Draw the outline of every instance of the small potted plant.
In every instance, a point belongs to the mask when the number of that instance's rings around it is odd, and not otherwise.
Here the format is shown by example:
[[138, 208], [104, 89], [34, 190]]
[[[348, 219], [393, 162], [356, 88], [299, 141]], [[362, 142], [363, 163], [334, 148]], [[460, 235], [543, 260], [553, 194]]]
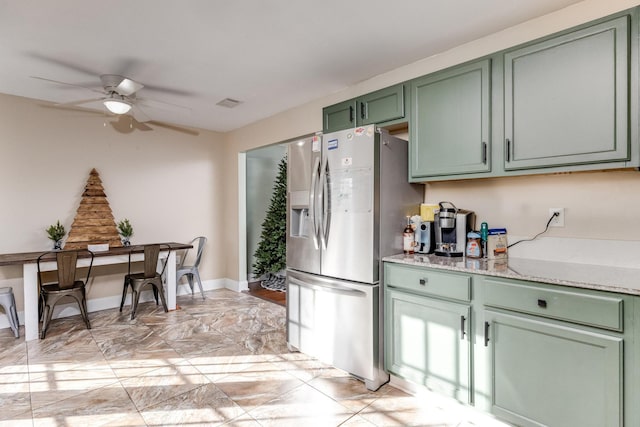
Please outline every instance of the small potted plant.
[[124, 246], [130, 246], [130, 238], [133, 234], [133, 229], [128, 219], [124, 218], [126, 219], [120, 221], [117, 225], [118, 231], [122, 238], [122, 242]]
[[54, 250], [62, 250], [62, 240], [66, 233], [64, 226], [59, 221], [54, 225], [50, 225], [45, 231], [47, 232], [48, 238], [54, 242]]

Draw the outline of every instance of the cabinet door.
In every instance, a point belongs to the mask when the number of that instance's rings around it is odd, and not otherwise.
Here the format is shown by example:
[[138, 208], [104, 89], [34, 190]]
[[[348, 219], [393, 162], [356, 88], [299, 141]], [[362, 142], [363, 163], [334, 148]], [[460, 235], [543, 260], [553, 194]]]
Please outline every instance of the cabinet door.
[[352, 128], [356, 125], [356, 121], [355, 100], [350, 100], [344, 102], [323, 108], [323, 133], [327, 133], [345, 129]]
[[490, 60], [487, 59], [458, 67], [439, 73], [418, 79], [411, 82], [410, 167], [410, 174], [412, 178], [482, 172], [490, 171], [489, 157], [488, 153], [490, 141]]
[[488, 369], [486, 374], [490, 376], [491, 412], [500, 417], [521, 426], [610, 427], [621, 426], [623, 417], [622, 403], [623, 367], [623, 338], [593, 332], [527, 317], [488, 311], [484, 320], [485, 345], [489, 346]]
[[381, 123], [405, 117], [404, 85], [400, 84], [371, 93], [358, 98], [356, 104], [357, 115], [356, 120], [358, 126]]
[[399, 376], [466, 403], [471, 403], [470, 388], [470, 356], [471, 342], [469, 337], [470, 305], [451, 303], [387, 289], [385, 301], [385, 366], [388, 371]]
[[610, 21], [512, 51], [505, 54], [505, 169], [508, 170], [628, 160], [630, 154], [628, 132], [629, 18], [625, 16]]

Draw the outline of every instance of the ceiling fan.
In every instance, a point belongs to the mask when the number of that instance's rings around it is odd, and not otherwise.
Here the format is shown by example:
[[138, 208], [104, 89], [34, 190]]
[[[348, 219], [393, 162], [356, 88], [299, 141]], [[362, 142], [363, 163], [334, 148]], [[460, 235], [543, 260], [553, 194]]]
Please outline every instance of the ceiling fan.
[[[123, 115], [131, 115], [133, 120], [139, 123], [153, 122], [148, 115], [141, 109], [141, 105], [153, 108], [190, 111], [189, 108], [166, 102], [142, 98], [138, 96], [138, 92], [145, 86], [142, 84], [124, 76], [112, 74], [104, 74], [99, 77], [102, 84], [102, 89], [35, 76], [30, 77], [52, 83], [82, 88], [100, 94], [100, 97], [55, 104], [57, 106], [79, 106], [95, 103], [100, 101], [109, 112], [120, 117], [118, 122], [122, 123], [121, 119]], [[180, 127], [172, 125], [170, 127], [175, 130]], [[161, 122], [153, 121], [154, 124], [162, 125]], [[151, 130], [146, 128], [143, 130]]]

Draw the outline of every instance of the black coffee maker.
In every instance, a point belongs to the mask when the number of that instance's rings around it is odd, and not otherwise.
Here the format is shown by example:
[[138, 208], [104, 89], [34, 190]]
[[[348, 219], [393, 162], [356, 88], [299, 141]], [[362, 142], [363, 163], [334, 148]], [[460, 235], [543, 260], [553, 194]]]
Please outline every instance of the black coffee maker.
[[[440, 256], [453, 257], [463, 257], [466, 245], [466, 237], [468, 232], [474, 229], [475, 225], [475, 213], [467, 210], [459, 209], [451, 202], [443, 201], [439, 203], [439, 208], [435, 213], [434, 219], [435, 237], [435, 254]], [[445, 203], [451, 207], [444, 207]]]

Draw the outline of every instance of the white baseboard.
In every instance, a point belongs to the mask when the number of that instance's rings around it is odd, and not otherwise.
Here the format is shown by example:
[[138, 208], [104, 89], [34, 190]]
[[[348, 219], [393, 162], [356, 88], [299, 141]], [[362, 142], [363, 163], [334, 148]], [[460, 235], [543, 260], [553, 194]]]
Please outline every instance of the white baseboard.
[[[244, 290], [248, 290], [248, 283], [245, 281], [238, 281], [226, 278], [205, 280], [202, 283], [204, 291], [226, 288], [233, 291], [240, 292]], [[116, 295], [105, 297], [86, 300], [89, 313], [119, 307], [121, 299], [121, 295]], [[78, 305], [74, 302], [58, 305], [54, 308], [53, 319], [71, 316], [80, 314]], [[177, 295], [187, 295], [191, 294], [191, 290], [184, 279], [179, 285], [177, 291]], [[140, 296], [140, 302], [153, 301], [153, 294], [151, 290], [144, 290]], [[4, 313], [0, 311], [0, 328], [9, 328], [8, 319]], [[18, 316], [20, 320], [20, 324], [24, 325], [24, 311], [18, 311]], [[131, 303], [131, 297], [128, 293], [124, 306], [129, 306]], [[195, 283], [195, 294], [200, 293], [196, 283]]]
[[248, 281], [244, 280], [242, 281], [238, 281], [230, 279], [225, 279], [226, 282], [225, 285], [226, 288], [237, 292], [240, 292], [249, 290], [248, 285]]

